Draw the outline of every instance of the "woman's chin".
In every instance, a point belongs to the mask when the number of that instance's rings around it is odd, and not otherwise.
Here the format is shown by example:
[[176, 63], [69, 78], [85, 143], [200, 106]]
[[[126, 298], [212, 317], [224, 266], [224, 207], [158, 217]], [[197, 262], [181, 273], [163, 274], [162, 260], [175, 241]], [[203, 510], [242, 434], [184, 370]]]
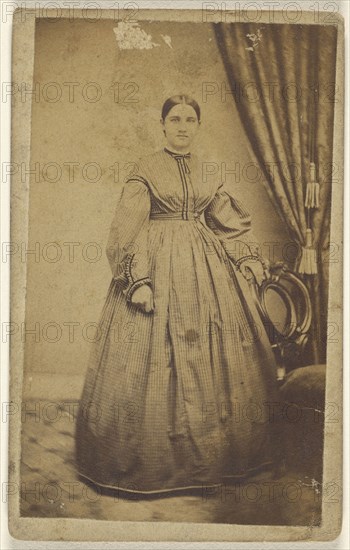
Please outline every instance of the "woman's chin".
[[171, 145], [169, 145], [169, 146], [178, 150], [187, 149], [188, 149], [190, 145], [190, 141], [187, 139], [179, 139]]

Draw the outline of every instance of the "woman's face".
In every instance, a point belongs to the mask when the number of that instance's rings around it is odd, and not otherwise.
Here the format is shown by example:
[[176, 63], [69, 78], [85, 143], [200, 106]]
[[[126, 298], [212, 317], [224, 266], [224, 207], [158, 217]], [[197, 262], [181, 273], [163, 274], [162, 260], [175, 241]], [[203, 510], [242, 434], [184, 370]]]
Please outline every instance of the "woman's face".
[[197, 132], [199, 127], [199, 123], [196, 112], [191, 105], [184, 104], [178, 104], [171, 108], [164, 121], [162, 118], [161, 122], [165, 131], [165, 136], [170, 147], [179, 151], [187, 151], [192, 140]]

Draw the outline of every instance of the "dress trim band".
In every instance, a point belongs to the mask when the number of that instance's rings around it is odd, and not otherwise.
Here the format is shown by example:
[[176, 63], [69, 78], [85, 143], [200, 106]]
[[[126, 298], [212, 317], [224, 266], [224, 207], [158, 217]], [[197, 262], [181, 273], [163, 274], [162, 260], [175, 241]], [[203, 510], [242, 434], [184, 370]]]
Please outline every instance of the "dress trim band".
[[225, 484], [225, 480], [245, 480], [250, 475], [252, 475], [267, 467], [275, 465], [271, 459], [263, 462], [252, 468], [250, 468], [240, 474], [224, 475], [221, 476], [221, 481], [216, 483], [204, 482], [201, 484], [187, 485], [162, 489], [148, 490], [139, 490], [122, 487], [118, 485], [106, 484], [97, 481], [78, 470], [79, 475], [93, 483], [101, 487], [133, 493], [143, 494], [164, 493], [179, 491], [189, 489], [205, 489], [215, 487], [220, 487]]
[[186, 212], [186, 217], [184, 217], [184, 213], [179, 211], [175, 212], [152, 212], [150, 215], [150, 220], [162, 219], [178, 219], [186, 221], [193, 220], [198, 220], [200, 216], [200, 212], [194, 211], [196, 212]]

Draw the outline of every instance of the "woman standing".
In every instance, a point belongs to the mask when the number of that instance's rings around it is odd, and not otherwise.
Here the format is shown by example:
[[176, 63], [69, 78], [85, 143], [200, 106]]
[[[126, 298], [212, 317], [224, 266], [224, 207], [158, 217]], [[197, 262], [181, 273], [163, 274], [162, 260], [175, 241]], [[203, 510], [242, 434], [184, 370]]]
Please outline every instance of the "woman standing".
[[200, 109], [196, 101], [185, 95], [170, 97], [163, 105], [161, 122], [167, 143], [163, 149], [141, 159], [136, 173], [125, 182], [111, 228], [107, 252], [113, 276], [100, 322], [100, 337], [91, 354], [77, 421], [76, 452], [79, 473], [99, 485], [144, 493], [217, 485], [232, 477], [244, 475], [271, 462], [271, 417], [269, 403], [274, 402], [275, 380], [275, 363], [269, 342], [251, 298], [245, 277], [252, 272], [260, 284], [264, 277], [264, 262], [251, 242], [250, 215], [216, 177], [203, 177], [203, 163], [189, 151], [191, 143], [200, 126]]

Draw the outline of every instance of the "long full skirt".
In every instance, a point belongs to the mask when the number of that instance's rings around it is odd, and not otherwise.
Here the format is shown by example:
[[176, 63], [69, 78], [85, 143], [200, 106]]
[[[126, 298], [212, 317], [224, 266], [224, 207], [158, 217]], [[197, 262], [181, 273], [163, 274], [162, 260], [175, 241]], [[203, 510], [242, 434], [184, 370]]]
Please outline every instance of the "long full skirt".
[[155, 308], [152, 313], [145, 313], [125, 300], [125, 296], [115, 282], [111, 282], [99, 325], [99, 336], [91, 352], [76, 425], [76, 459], [79, 473], [100, 485], [138, 492], [153, 492], [220, 484], [226, 479], [242, 475], [271, 462], [273, 455], [273, 419], [271, 413], [276, 397], [276, 373], [273, 352], [251, 296], [248, 284], [229, 260], [218, 238], [203, 223], [176, 220], [150, 221], [149, 234], [149, 270], [153, 285]]

